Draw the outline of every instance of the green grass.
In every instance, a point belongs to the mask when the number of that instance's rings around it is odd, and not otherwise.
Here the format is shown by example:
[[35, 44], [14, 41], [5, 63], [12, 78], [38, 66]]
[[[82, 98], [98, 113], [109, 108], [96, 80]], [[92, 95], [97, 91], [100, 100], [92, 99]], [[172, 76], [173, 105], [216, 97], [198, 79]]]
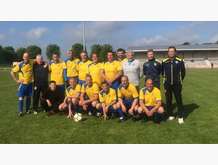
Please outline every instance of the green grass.
[[168, 122], [170, 121], [164, 122], [160, 125], [158, 125], [151, 123], [134, 122], [129, 120], [124, 123], [118, 123], [117, 119], [106, 121], [102, 121], [93, 117], [86, 117], [87, 120], [77, 123], [67, 119], [63, 114], [59, 114], [49, 117], [48, 118], [44, 112], [36, 116], [32, 115], [27, 115], [21, 118], [17, 118], [17, 99], [16, 94], [17, 86], [12, 80], [9, 75], [9, 71], [0, 71], [0, 143], [218, 143], [218, 74], [218, 70], [197, 69], [187, 70], [187, 76], [184, 82], [183, 92], [185, 109], [188, 115], [184, 125], [178, 125], [176, 121]]

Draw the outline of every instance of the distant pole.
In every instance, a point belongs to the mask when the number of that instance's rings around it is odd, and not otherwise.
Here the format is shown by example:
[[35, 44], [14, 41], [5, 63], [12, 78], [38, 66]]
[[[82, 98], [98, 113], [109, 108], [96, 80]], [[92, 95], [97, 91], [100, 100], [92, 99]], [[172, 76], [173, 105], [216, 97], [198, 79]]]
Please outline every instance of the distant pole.
[[83, 20], [83, 51], [86, 51], [86, 47], [85, 34], [85, 22]]

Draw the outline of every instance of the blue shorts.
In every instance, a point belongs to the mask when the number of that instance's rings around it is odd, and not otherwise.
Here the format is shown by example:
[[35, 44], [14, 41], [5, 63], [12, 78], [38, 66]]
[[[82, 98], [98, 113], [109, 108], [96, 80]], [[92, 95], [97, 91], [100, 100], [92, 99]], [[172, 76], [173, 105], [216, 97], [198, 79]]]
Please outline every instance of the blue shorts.
[[121, 83], [117, 80], [113, 82], [111, 86], [113, 89], [117, 90], [119, 88], [120, 84]]
[[81, 86], [86, 83], [84, 82], [86, 81], [78, 79], [78, 84], [80, 84]]
[[28, 84], [20, 84], [18, 88], [17, 96], [20, 97], [28, 96], [32, 96], [32, 83]]
[[65, 92], [65, 85], [57, 85], [57, 89], [58, 87], [61, 91], [62, 92], [66, 93]]
[[127, 110], [131, 108], [133, 101], [134, 100], [128, 99], [123, 99], [123, 103], [127, 109]]

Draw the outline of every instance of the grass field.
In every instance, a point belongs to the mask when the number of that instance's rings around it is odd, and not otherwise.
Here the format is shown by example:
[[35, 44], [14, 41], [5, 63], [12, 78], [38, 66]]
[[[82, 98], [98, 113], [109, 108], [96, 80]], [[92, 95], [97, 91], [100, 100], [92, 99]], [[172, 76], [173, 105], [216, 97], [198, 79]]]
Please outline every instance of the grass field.
[[17, 117], [17, 99], [16, 95], [17, 85], [12, 80], [9, 75], [9, 71], [0, 71], [0, 143], [218, 143], [218, 70], [191, 69], [187, 71], [187, 76], [184, 82], [184, 91], [183, 89], [184, 103], [187, 116], [184, 125], [178, 125], [176, 121], [170, 121], [164, 122], [160, 125], [157, 125], [150, 122], [146, 123], [129, 120], [124, 123], [118, 123], [117, 119], [106, 121], [102, 121], [96, 118], [84, 116], [88, 119], [80, 123], [76, 123], [71, 120], [68, 120], [63, 114], [59, 114], [49, 117], [43, 112], [37, 115], [30, 114], [20, 118]]

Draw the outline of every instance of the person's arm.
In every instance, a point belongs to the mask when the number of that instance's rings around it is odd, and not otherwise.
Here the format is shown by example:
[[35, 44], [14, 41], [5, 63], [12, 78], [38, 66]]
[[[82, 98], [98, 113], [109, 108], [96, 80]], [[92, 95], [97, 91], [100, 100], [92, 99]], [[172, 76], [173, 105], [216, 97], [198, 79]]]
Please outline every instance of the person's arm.
[[136, 106], [138, 102], [138, 98], [135, 98], [132, 104], [130, 109], [132, 109], [133, 110]]
[[146, 112], [146, 114], [149, 112], [145, 105], [143, 100], [140, 100], [139, 102], [140, 106], [142, 109], [142, 111]]
[[152, 114], [158, 110], [161, 105], [161, 101], [159, 100], [158, 99], [156, 106], [155, 106], [150, 110], [150, 114], [151, 112]]
[[144, 63], [143, 66], [143, 75], [146, 76], [147, 74], [147, 70], [146, 63]]
[[17, 79], [16, 74], [19, 70], [19, 63], [15, 64], [15, 67], [12, 69], [10, 73], [13, 80], [18, 83], [18, 84], [24, 82], [21, 80]]
[[115, 76], [113, 80], [111, 81], [113, 82], [118, 79], [123, 75], [123, 71], [121, 69]]
[[185, 65], [183, 60], [182, 59], [181, 66], [181, 74], [182, 82], [184, 80], [186, 73]]

